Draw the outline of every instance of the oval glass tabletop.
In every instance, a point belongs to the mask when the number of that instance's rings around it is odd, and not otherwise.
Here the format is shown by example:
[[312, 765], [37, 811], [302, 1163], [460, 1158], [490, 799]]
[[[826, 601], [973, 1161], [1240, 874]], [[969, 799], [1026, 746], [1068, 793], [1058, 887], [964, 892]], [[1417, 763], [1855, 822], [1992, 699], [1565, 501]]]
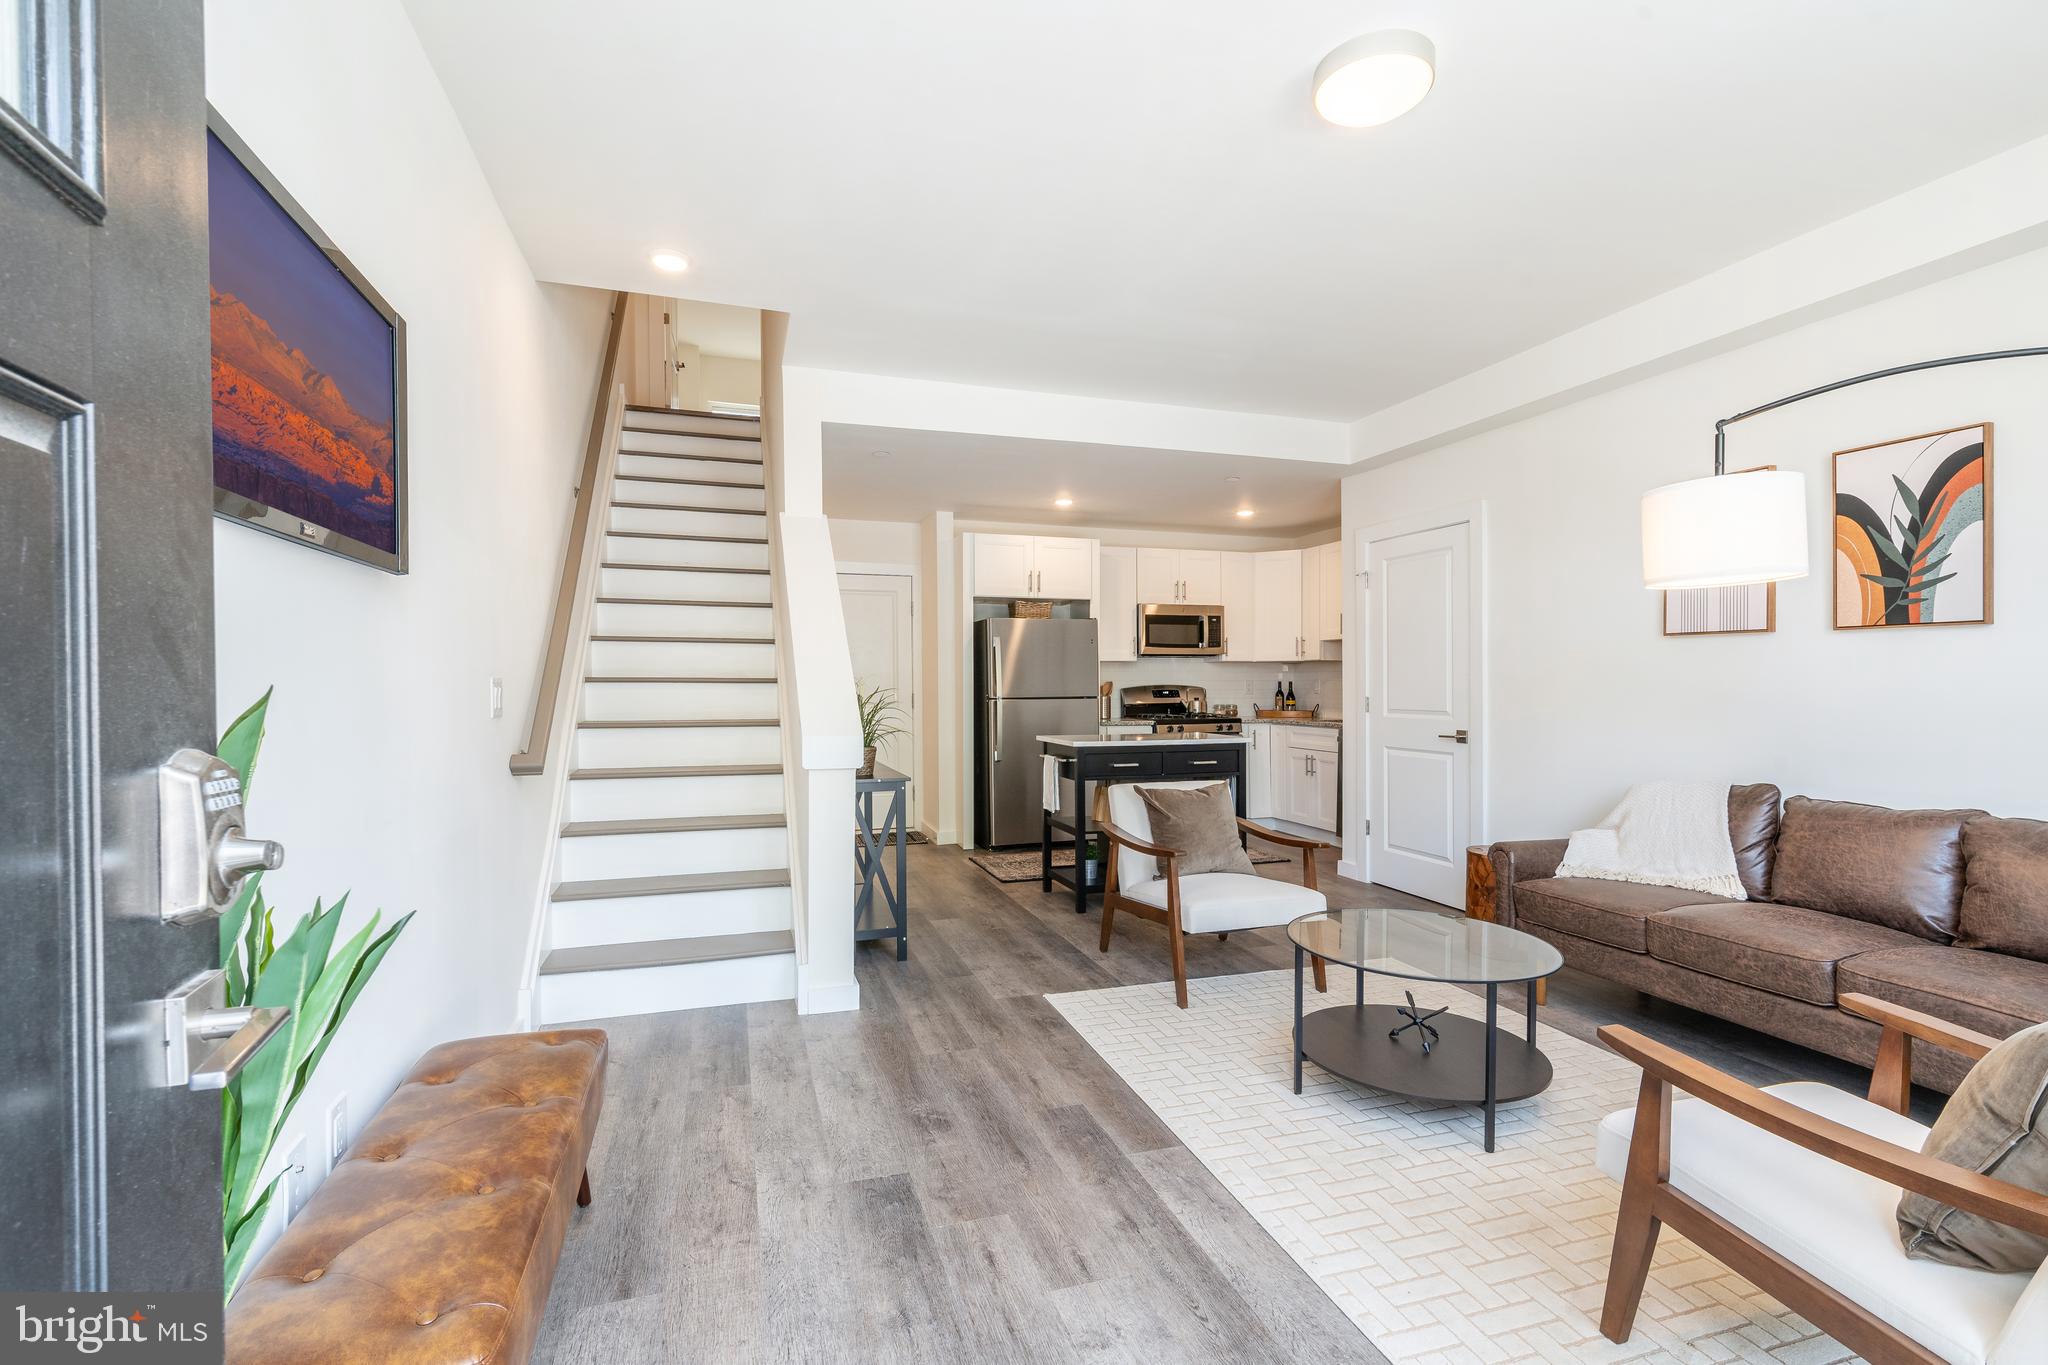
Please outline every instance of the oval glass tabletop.
[[1558, 949], [1531, 935], [1492, 923], [1422, 911], [1368, 908], [1335, 910], [1299, 918], [1289, 923], [1289, 937], [1306, 951], [1329, 962], [1392, 977], [1470, 984], [1521, 982], [1547, 976], [1559, 971], [1564, 963]]

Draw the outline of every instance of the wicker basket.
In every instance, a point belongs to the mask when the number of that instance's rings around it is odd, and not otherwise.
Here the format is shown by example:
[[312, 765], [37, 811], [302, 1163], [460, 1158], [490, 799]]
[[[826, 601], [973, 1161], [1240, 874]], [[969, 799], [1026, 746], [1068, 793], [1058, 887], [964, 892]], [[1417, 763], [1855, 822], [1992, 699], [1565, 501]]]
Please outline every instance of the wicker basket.
[[1053, 605], [1050, 601], [1014, 600], [1011, 604], [1011, 617], [1019, 619], [1050, 619]]

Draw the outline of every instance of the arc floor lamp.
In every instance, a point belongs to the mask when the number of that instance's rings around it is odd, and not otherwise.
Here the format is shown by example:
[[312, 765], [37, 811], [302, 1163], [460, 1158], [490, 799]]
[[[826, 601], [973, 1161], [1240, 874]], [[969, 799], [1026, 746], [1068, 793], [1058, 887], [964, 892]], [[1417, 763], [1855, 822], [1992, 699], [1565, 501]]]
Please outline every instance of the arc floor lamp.
[[1871, 381], [1917, 371], [1992, 360], [2048, 356], [2048, 345], [1962, 355], [1890, 367], [1804, 390], [1742, 411], [1714, 424], [1714, 475], [1665, 485], [1644, 494], [1641, 507], [1643, 580], [1648, 589], [1702, 588], [1777, 581], [1805, 576], [1809, 568], [1804, 474], [1790, 471], [1753, 471], [1729, 475], [1726, 470], [1726, 427], [1812, 397]]

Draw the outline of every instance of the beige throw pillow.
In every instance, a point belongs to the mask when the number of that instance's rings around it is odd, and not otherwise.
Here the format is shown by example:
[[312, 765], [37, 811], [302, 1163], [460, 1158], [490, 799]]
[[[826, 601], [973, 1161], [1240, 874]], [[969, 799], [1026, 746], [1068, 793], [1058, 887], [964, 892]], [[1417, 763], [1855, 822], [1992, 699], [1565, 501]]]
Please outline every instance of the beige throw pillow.
[[1139, 794], [1146, 805], [1153, 843], [1178, 851], [1177, 867], [1182, 877], [1207, 872], [1226, 872], [1256, 875], [1252, 862], [1239, 841], [1234, 808], [1228, 785], [1220, 783], [1196, 788], [1139, 788]]
[[[2048, 1193], [2048, 1082], [2048, 1022], [2011, 1035], [1973, 1066], [1932, 1128], [1923, 1154], [2038, 1193]], [[2048, 1240], [1912, 1192], [1901, 1198], [1896, 1217], [1907, 1256], [1974, 1269], [2020, 1273], [2036, 1271], [2048, 1256]]]

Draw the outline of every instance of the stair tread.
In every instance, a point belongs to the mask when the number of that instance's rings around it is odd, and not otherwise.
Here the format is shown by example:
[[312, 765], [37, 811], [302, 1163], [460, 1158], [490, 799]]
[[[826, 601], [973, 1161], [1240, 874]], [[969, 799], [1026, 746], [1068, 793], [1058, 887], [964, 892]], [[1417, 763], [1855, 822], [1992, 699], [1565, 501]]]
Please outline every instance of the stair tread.
[[694, 607], [722, 607], [727, 608], [768, 609], [773, 606], [772, 600], [711, 600], [634, 597], [599, 596], [594, 601], [606, 604], [671, 605]]
[[[618, 453], [621, 458], [632, 456], [651, 458], [760, 466], [765, 462], [757, 457], [648, 450], [629, 449], [622, 445]], [[616, 477], [631, 477], [623, 474]]]
[[793, 953], [793, 934], [787, 930], [757, 932], [552, 949], [540, 965], [541, 976], [708, 962]]
[[718, 718], [711, 719], [649, 720], [616, 720], [578, 721], [578, 728], [605, 729], [693, 728], [747, 727], [777, 727], [780, 723], [778, 718]]
[[614, 482], [622, 480], [756, 491], [764, 490], [765, 485], [761, 482], [754, 482], [627, 473], [615, 473]]
[[600, 567], [607, 569], [646, 570], [753, 575], [768, 575], [771, 571], [767, 568], [735, 566], [693, 565], [635, 561], [608, 561], [602, 561]]
[[776, 642], [772, 637], [681, 636], [650, 634], [609, 634], [601, 633], [590, 636], [591, 642], [610, 642], [712, 644], [772, 645]]
[[725, 764], [719, 765], [590, 768], [573, 769], [568, 775], [571, 780], [650, 779], [656, 778], [764, 775], [780, 775], [783, 769], [777, 764]]
[[787, 818], [781, 813], [736, 814], [597, 821], [572, 821], [562, 826], [561, 835], [567, 837], [729, 830], [784, 827]]
[[[642, 502], [634, 500], [614, 500], [608, 505], [613, 508], [623, 508], [737, 515], [767, 516], [764, 509], [731, 508], [727, 507]], [[697, 482], [692, 481], [652, 478], [642, 478], [637, 481], [664, 483]], [[635, 476], [619, 476], [623, 479]]]
[[621, 429], [622, 433], [647, 434], [685, 437], [699, 439], [719, 439], [757, 443], [762, 439], [758, 433], [728, 432], [679, 431], [665, 428], [624, 425]]
[[609, 536], [627, 538], [743, 544], [768, 545], [769, 541], [767, 537], [730, 536], [647, 531], [608, 530], [604, 533]]
[[760, 685], [776, 683], [777, 679], [771, 676], [665, 675], [628, 675], [604, 674], [600, 675], [586, 675], [585, 681], [592, 683], [736, 684]]
[[712, 412], [703, 410], [685, 409], [647, 405], [626, 404], [626, 410], [636, 412], [673, 416], [695, 417], [715, 420], [760, 422], [760, 417], [752, 415]]
[[622, 898], [710, 891], [756, 889], [790, 885], [787, 867], [672, 874], [643, 877], [564, 881], [557, 884], [551, 895], [551, 900], [564, 901]]

